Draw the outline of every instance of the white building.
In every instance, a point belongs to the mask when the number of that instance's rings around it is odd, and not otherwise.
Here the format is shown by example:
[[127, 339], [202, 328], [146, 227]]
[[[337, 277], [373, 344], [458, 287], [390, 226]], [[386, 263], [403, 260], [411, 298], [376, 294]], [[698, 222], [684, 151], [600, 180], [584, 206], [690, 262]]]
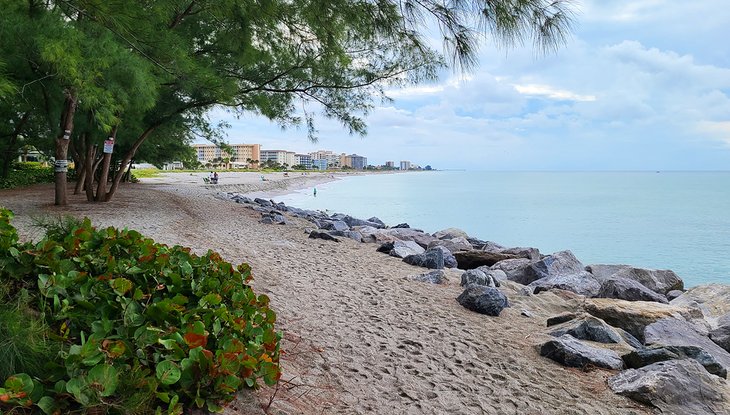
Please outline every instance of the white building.
[[411, 165], [410, 161], [400, 161], [400, 170], [410, 170], [411, 166]]
[[260, 152], [261, 162], [261, 166], [265, 163], [270, 160], [279, 164], [286, 167], [291, 167], [297, 164], [295, 157], [295, 152], [288, 151], [284, 150], [261, 150]]

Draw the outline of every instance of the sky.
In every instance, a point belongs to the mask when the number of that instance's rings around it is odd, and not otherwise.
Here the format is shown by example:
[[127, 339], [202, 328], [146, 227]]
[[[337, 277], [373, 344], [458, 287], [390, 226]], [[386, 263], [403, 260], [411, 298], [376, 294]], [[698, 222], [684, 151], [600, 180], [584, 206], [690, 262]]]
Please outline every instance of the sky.
[[338, 123], [318, 118], [319, 142], [310, 143], [305, 129], [283, 129], [261, 117], [227, 118], [222, 112], [211, 115], [229, 122], [228, 143], [260, 143], [263, 149], [281, 149], [305, 153], [322, 149], [366, 156], [370, 165], [403, 160], [440, 169], [493, 170], [730, 170], [730, 8], [727, 0], [583, 0], [574, 3], [576, 22], [570, 41], [556, 52], [538, 56], [530, 45], [505, 50], [485, 42], [480, 51], [480, 67], [466, 75], [447, 71], [437, 82], [387, 92], [395, 101], [376, 106], [367, 117], [368, 133], [365, 137], [349, 135]]

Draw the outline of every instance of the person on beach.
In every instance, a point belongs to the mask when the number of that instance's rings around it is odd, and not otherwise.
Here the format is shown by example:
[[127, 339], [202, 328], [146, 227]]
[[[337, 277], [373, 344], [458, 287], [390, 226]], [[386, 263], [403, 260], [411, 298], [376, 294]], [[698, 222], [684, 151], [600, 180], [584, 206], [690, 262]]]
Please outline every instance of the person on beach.
[[214, 172], [213, 175], [212, 182], [213, 184], [217, 184], [218, 180], [218, 176], [217, 172]]
[[317, 191], [316, 186], [313, 190], [313, 194], [315, 198], [317, 195]]

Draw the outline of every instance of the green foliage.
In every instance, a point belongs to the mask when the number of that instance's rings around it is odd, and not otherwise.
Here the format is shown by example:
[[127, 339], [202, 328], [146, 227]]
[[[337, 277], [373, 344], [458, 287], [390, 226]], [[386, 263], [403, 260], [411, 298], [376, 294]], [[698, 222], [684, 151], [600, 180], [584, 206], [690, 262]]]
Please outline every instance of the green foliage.
[[53, 167], [44, 167], [39, 163], [29, 163], [18, 163], [14, 164], [6, 178], [0, 178], [0, 189], [5, 188], [12, 188], [28, 186], [40, 183], [50, 183], [54, 181], [54, 174]]
[[[22, 292], [36, 316], [43, 316], [45, 326], [38, 326], [36, 336], [51, 339], [60, 352], [48, 357], [43, 371], [32, 368], [9, 378], [0, 390], [0, 410], [22, 407], [30, 412], [61, 413], [92, 409], [107, 413], [150, 413], [181, 414], [185, 408], [203, 408], [216, 412], [242, 387], [256, 387], [259, 380], [272, 385], [279, 379], [279, 334], [274, 331], [275, 313], [268, 307], [269, 299], [264, 295], [257, 296], [246, 283], [252, 278], [247, 263], [234, 267], [211, 250], [201, 257], [182, 247], [158, 244], [135, 231], [110, 228], [97, 230], [87, 221], [68, 221], [57, 226], [47, 226], [47, 236], [35, 245], [18, 245], [16, 232], [9, 223], [13, 213], [0, 209], [0, 242], [18, 251], [7, 255], [0, 271], [0, 282], [23, 285], [21, 289], [7, 290], [4, 303], [18, 303]], [[22, 343], [19, 327], [13, 327], [16, 342]]]
[[156, 177], [160, 175], [161, 174], [161, 170], [153, 168], [148, 168], [150, 169], [133, 169], [132, 174], [137, 178], [145, 178]]

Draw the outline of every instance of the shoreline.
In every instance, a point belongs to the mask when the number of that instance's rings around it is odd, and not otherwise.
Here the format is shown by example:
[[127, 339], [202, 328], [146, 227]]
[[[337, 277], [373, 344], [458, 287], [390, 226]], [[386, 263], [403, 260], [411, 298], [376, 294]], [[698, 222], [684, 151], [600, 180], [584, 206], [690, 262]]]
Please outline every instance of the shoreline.
[[[0, 204], [12, 208], [17, 215], [13, 223], [26, 239], [38, 231], [30, 225], [32, 216], [67, 214], [89, 217], [95, 226], [129, 227], [162, 243], [185, 245], [200, 254], [212, 248], [233, 264], [248, 262], [253, 267], [255, 292], [268, 295], [278, 316], [277, 327], [284, 335], [282, 346], [287, 352], [282, 360], [285, 383], [279, 391], [265, 388], [257, 392], [260, 406], [273, 398], [273, 414], [353, 413], [447, 413], [528, 414], [650, 414], [648, 408], [613, 393], [606, 381], [618, 372], [601, 370], [589, 371], [565, 367], [541, 356], [538, 345], [553, 338], [544, 324], [549, 318], [565, 313], [584, 313], [585, 300], [571, 293], [546, 291], [536, 295], [521, 295], [521, 285], [505, 281], [499, 289], [508, 296], [511, 306], [493, 318], [465, 309], [455, 300], [465, 289], [460, 286], [461, 270], [444, 269], [446, 284], [430, 284], [412, 279], [428, 270], [376, 251], [377, 244], [361, 243], [345, 237], [338, 243], [308, 237], [313, 223], [286, 213], [287, 225], [261, 224], [262, 212], [220, 197], [221, 185], [204, 186], [200, 177], [187, 184], [166, 182], [124, 185], [111, 202], [100, 204], [85, 203], [81, 196], [73, 197], [68, 207], [52, 206], [52, 185], [0, 192]], [[236, 403], [225, 412], [231, 415], [254, 413]], [[561, 379], [561, 388], [556, 388], [555, 378]]]

